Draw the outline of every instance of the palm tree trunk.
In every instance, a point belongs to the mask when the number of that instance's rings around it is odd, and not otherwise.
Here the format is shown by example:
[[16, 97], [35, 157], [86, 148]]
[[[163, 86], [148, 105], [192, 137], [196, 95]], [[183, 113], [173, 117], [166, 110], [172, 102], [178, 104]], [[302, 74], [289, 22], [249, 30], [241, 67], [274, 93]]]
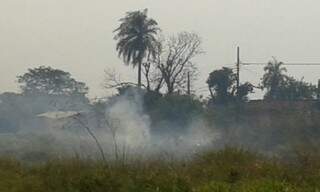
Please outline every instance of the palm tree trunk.
[[212, 99], [214, 99], [214, 95], [212, 90], [211, 89], [209, 85], [208, 87], [209, 91]]
[[138, 87], [141, 88], [141, 70], [142, 60], [140, 60], [138, 66]]

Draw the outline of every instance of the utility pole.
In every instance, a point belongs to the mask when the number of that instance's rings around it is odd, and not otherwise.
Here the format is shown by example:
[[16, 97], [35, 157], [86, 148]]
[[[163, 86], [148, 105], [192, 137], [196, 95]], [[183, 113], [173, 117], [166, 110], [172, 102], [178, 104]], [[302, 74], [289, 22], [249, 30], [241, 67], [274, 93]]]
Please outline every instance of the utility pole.
[[[236, 85], [236, 92], [237, 100], [238, 102], [240, 100], [239, 95], [240, 79], [240, 48], [238, 45], [237, 50], [237, 59], [236, 68], [237, 72], [236, 77], [237, 84]], [[236, 113], [235, 119], [236, 121], [236, 126], [238, 130], [240, 126], [240, 112], [241, 114], [240, 109], [241, 111], [240, 107], [239, 102], [236, 103], [236, 109], [235, 107]]]
[[319, 78], [318, 83], [317, 95], [317, 99], [320, 100], [320, 80]]
[[191, 95], [190, 81], [190, 72], [188, 72], [187, 77], [187, 94], [190, 95]]
[[240, 47], [237, 47], [237, 61], [236, 65], [237, 71], [237, 88], [236, 86], [237, 90], [237, 95], [239, 90], [240, 84]]

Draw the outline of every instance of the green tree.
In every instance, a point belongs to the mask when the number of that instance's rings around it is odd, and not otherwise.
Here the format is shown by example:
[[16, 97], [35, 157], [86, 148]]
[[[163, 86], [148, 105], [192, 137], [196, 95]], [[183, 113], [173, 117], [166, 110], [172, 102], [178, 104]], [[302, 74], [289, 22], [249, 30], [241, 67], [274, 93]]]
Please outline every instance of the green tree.
[[279, 88], [279, 92], [278, 99], [287, 100], [297, 100], [312, 99], [316, 98], [317, 94], [317, 88], [316, 86], [306, 82], [301, 79], [302, 80], [297, 80], [292, 77], [287, 77], [286, 82]]
[[245, 83], [240, 85], [238, 89], [237, 94], [236, 96], [238, 100], [243, 101], [248, 101], [249, 97], [248, 99], [248, 94], [251, 93], [253, 93], [254, 86], [251, 83], [247, 82]]
[[159, 30], [157, 22], [153, 18], [148, 18], [147, 13], [147, 8], [143, 11], [138, 11], [128, 12], [125, 17], [120, 19], [121, 25], [113, 32], [116, 32], [115, 39], [118, 41], [116, 47], [119, 57], [122, 57], [126, 65], [127, 64], [132, 64], [134, 68], [138, 64], [138, 86], [141, 87], [141, 69], [142, 63], [145, 58], [155, 57], [158, 44], [156, 37]]
[[76, 95], [84, 95], [88, 93], [88, 88], [85, 83], [77, 81], [71, 77], [71, 74], [67, 72], [58, 69], [54, 69], [50, 67], [41, 66], [33, 69], [28, 69], [28, 72], [22, 75], [17, 77], [18, 79], [18, 83], [21, 83], [20, 87], [24, 94], [35, 94], [42, 95], [40, 94], [49, 95], [69, 95], [67, 96]]
[[233, 72], [231, 68], [224, 67], [220, 70], [216, 70], [209, 74], [209, 77], [207, 81], [208, 86], [212, 99], [219, 103], [224, 103], [228, 101], [235, 90], [234, 90], [232, 86], [236, 81], [236, 76]]
[[265, 74], [263, 75], [262, 82], [262, 86], [267, 89], [267, 93], [265, 94], [265, 98], [268, 99], [278, 99], [280, 96], [280, 88], [284, 86], [288, 78], [288, 76], [284, 73], [287, 72], [287, 71], [285, 67], [283, 67], [283, 63], [278, 61], [274, 58], [273, 61], [268, 62], [267, 66], [264, 67]]
[[282, 62], [278, 62], [275, 58], [271, 61], [264, 67], [265, 73], [262, 79], [262, 86], [267, 89], [265, 96], [266, 99], [279, 100], [296, 100], [311, 99], [316, 98], [317, 94], [317, 90], [316, 86], [315, 86], [302, 80], [298, 80], [285, 74], [287, 71]]
[[225, 67], [221, 68], [223, 69], [212, 71], [214, 72], [210, 73], [207, 82], [211, 97], [212, 101], [215, 103], [225, 104], [231, 101], [246, 101], [249, 93], [253, 92], [253, 87], [250, 83], [246, 82], [246, 83], [240, 85], [238, 90], [237, 91], [236, 82], [237, 78], [236, 74], [232, 71], [232, 69]]

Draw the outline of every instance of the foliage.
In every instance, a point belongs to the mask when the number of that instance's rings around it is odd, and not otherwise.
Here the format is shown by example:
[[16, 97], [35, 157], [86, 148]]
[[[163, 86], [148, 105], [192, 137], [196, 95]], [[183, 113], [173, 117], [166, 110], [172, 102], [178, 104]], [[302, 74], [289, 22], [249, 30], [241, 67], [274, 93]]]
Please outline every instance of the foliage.
[[[168, 131], [169, 134], [172, 131], [184, 131], [191, 122], [203, 114], [203, 110], [202, 103], [195, 98], [187, 95], [168, 95], [162, 96], [154, 92], [144, 95], [145, 106], [145, 110], [150, 116], [153, 123], [151, 127], [156, 131], [164, 132]], [[164, 130], [159, 128], [166, 128], [167, 126], [168, 130]]]
[[72, 191], [84, 192], [88, 191], [95, 192], [109, 191], [118, 192], [148, 192], [152, 191], [171, 192], [230, 192], [234, 191], [245, 192], [254, 192], [258, 191], [267, 192], [275, 191], [280, 192], [311, 192], [318, 191], [320, 187], [319, 183], [320, 175], [317, 171], [320, 167], [319, 161], [315, 161], [307, 167], [313, 167], [315, 171], [307, 172], [302, 169], [297, 169], [299, 163], [289, 163], [279, 160], [262, 157], [251, 152], [230, 148], [216, 152], [209, 152], [205, 154], [200, 154], [193, 160], [189, 162], [167, 162], [154, 160], [133, 162], [129, 164], [120, 165], [115, 162], [109, 162], [106, 166], [99, 162], [87, 160], [73, 159], [52, 160], [42, 165], [41, 164], [30, 166], [25, 165], [16, 161], [3, 159], [0, 160], [0, 191], [15, 192], [31, 191], [38, 192], [42, 191], [53, 192]]
[[[203, 104], [194, 96], [174, 94], [168, 95], [163, 95], [155, 91], [149, 91], [133, 86], [127, 85], [129, 86], [123, 86], [118, 88], [118, 94], [113, 96], [108, 99], [106, 107], [111, 106], [115, 103], [124, 98], [135, 102], [141, 102], [142, 106], [142, 112], [150, 117], [152, 125], [150, 126], [153, 130], [151, 131], [159, 131], [164, 132], [168, 131], [169, 134], [172, 131], [182, 131], [186, 130], [188, 126], [193, 120], [198, 118], [203, 115], [204, 111]], [[165, 130], [163, 129], [168, 128]]]
[[138, 11], [128, 12], [124, 18], [120, 19], [121, 25], [113, 32], [116, 32], [115, 40], [118, 40], [116, 48], [118, 52], [119, 56], [121, 56], [126, 64], [130, 64], [131, 63], [134, 68], [138, 64], [138, 85], [141, 86], [141, 67], [143, 59], [146, 58], [155, 57], [156, 53], [156, 47], [158, 43], [155, 36], [160, 29], [157, 27], [157, 23], [154, 19], [148, 18], [147, 13], [147, 8], [143, 11]]
[[207, 83], [208, 84], [212, 99], [215, 99], [217, 103], [225, 103], [230, 100], [235, 91], [234, 87], [232, 87], [236, 81], [236, 74], [233, 73], [232, 69], [224, 67], [220, 70], [213, 71], [209, 76]]
[[280, 90], [279, 89], [284, 86], [286, 81], [288, 77], [286, 74], [283, 73], [287, 72], [287, 69], [281, 65], [283, 65], [283, 63], [278, 61], [274, 58], [273, 57], [273, 61], [269, 61], [267, 65], [267, 66], [264, 67], [265, 74], [263, 75], [262, 82], [262, 87], [267, 89], [267, 93], [265, 95], [265, 99], [278, 99], [280, 94]]
[[229, 68], [223, 67], [222, 69], [213, 71], [214, 72], [210, 73], [207, 82], [211, 97], [214, 103], [223, 104], [225, 104], [234, 101], [246, 101], [247, 99], [248, 94], [252, 92], [253, 90], [253, 86], [249, 83], [247, 82], [239, 86], [239, 88], [237, 91], [236, 83], [237, 77], [235, 73]]
[[284, 86], [285, 83], [287, 79], [287, 75], [283, 74], [287, 71], [285, 67], [281, 66], [283, 65], [283, 63], [278, 61], [275, 59], [273, 59], [273, 61], [268, 62], [267, 66], [264, 67], [265, 74], [264, 75], [262, 79], [262, 86], [267, 89], [267, 92], [265, 96], [266, 99], [275, 99], [279, 98], [280, 90], [279, 92], [280, 87]]
[[70, 73], [58, 69], [54, 69], [50, 67], [41, 66], [33, 69], [28, 69], [28, 72], [18, 77], [18, 82], [21, 84], [22, 94], [12, 93], [6, 93], [0, 94], [0, 99], [1, 103], [0, 108], [0, 131], [3, 131], [7, 133], [17, 132], [23, 129], [30, 129], [35, 127], [36, 123], [36, 116], [40, 114], [52, 111], [77, 111], [89, 109], [89, 100], [85, 95], [88, 91], [88, 87], [82, 82], [77, 81], [71, 77]]
[[319, 122], [320, 111], [316, 106], [317, 101], [287, 101], [256, 101], [254, 102], [244, 103], [241, 105], [216, 106], [208, 109], [206, 115], [209, 117], [206, 118], [210, 125], [218, 130], [221, 135], [221, 140], [217, 143], [222, 146], [225, 144], [235, 146], [242, 146], [242, 147], [267, 153], [276, 153], [281, 156], [285, 154], [286, 159], [290, 156], [291, 150], [299, 144], [307, 147], [303, 150], [312, 149], [312, 146], [318, 146], [318, 142], [320, 121]]
[[65, 95], [69, 96], [74, 95], [85, 95], [88, 91], [88, 87], [82, 82], [77, 81], [71, 77], [71, 74], [67, 72], [58, 69], [54, 69], [50, 67], [41, 66], [33, 69], [28, 69], [28, 72], [18, 77], [18, 81], [21, 85], [21, 88], [24, 94], [39, 95], [43, 94], [46, 95]]
[[297, 80], [292, 77], [288, 77], [284, 85], [283, 85], [279, 88], [279, 92], [278, 99], [285, 100], [299, 100], [312, 99], [316, 98], [317, 94], [317, 87], [309, 83], [303, 81], [303, 79], [301, 80]]
[[272, 62], [271, 60], [264, 69], [265, 73], [262, 79], [262, 86], [267, 89], [267, 93], [265, 95], [265, 99], [278, 100], [299, 100], [312, 99], [316, 98], [317, 92], [317, 88], [313, 85], [302, 80], [297, 80], [285, 74], [286, 70], [287, 71], [282, 62], [278, 62], [275, 58]]

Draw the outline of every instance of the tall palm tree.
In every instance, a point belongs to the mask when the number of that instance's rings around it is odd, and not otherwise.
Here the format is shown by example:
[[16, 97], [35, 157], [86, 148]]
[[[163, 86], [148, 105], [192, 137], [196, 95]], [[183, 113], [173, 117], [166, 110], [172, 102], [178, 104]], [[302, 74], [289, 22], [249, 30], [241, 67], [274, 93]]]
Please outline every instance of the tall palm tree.
[[126, 65], [132, 64], [135, 68], [138, 64], [138, 86], [141, 87], [141, 66], [144, 58], [156, 57], [156, 49], [158, 42], [156, 36], [159, 30], [157, 22], [151, 18], [148, 18], [147, 13], [147, 9], [144, 10], [139, 11], [128, 12], [125, 17], [120, 19], [121, 25], [114, 31], [116, 34], [114, 39], [118, 41], [116, 47], [119, 57], [122, 57]]
[[263, 87], [267, 88], [268, 93], [267, 91], [266, 97], [269, 98], [273, 99], [277, 99], [279, 95], [279, 90], [285, 83], [288, 77], [285, 73], [287, 71], [285, 67], [283, 67], [283, 63], [278, 61], [274, 58], [273, 57], [273, 61], [268, 62], [268, 63], [264, 68], [265, 73], [262, 79], [262, 83]]

